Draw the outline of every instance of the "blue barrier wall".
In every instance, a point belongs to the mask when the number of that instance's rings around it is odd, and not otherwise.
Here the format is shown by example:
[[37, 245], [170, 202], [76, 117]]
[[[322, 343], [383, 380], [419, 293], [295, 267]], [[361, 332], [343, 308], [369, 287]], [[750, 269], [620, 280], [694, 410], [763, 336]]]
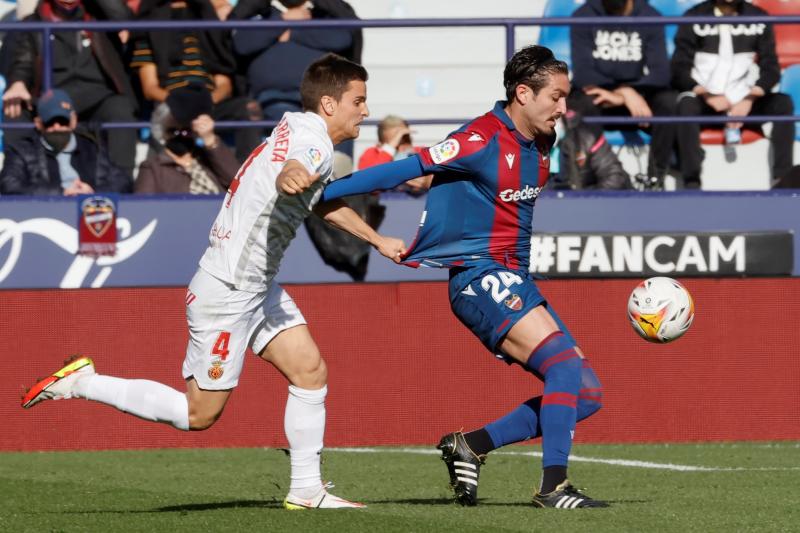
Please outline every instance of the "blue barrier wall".
[[[77, 205], [73, 198], [1, 198], [0, 203], [0, 288], [52, 288], [147, 286], [182, 286], [188, 283], [206, 246], [208, 233], [220, 203], [220, 197], [166, 197], [125, 196], [120, 199], [118, 218], [119, 245], [117, 256], [94, 259], [75, 255], [77, 248]], [[534, 219], [534, 230], [545, 233], [664, 233], [792, 231], [794, 265], [791, 271], [794, 276], [800, 275], [800, 192], [772, 192], [752, 193], [628, 193], [546, 192], [539, 198]], [[325, 266], [302, 228], [287, 252], [278, 280], [285, 283], [348, 282], [349, 277]], [[390, 194], [382, 197], [388, 213], [380, 231], [412, 242], [425, 200]], [[446, 272], [436, 269], [412, 269], [395, 265], [373, 251], [366, 281], [413, 281], [446, 279]], [[774, 253], [789, 253], [788, 247]]]

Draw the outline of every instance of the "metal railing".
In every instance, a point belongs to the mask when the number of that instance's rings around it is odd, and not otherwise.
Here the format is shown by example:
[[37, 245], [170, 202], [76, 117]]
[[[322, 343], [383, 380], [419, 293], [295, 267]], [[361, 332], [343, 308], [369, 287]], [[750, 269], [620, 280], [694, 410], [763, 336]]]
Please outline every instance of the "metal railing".
[[[236, 20], [220, 21], [205, 20], [187, 21], [147, 21], [143, 20], [54, 22], [33, 21], [15, 22], [0, 22], [0, 31], [42, 31], [42, 89], [47, 91], [52, 85], [52, 59], [51, 36], [53, 32], [86, 30], [95, 31], [119, 31], [123, 30], [160, 31], [190, 27], [197, 30], [281, 28], [298, 29], [323, 28], [421, 28], [444, 27], [500, 27], [505, 29], [505, 44], [506, 60], [515, 52], [515, 29], [522, 26], [635, 26], [702, 24], [721, 25], [720, 17], [708, 16], [671, 16], [615, 17], [500, 18], [385, 19], [321, 19], [305, 21]], [[586, 123], [619, 124], [695, 122], [712, 123], [741, 122], [800, 122], [800, 115], [786, 116], [669, 116], [649, 117], [644, 120], [638, 117], [584, 117]], [[800, 24], [800, 14], [777, 16], [748, 16], [724, 17], [737, 24]], [[218, 121], [215, 126], [221, 129], [243, 127], [268, 127], [276, 125], [276, 121]], [[457, 124], [468, 122], [469, 118], [440, 117], [420, 119], [408, 118], [408, 122], [416, 125], [441, 124]], [[150, 122], [105, 122], [99, 126], [105, 129], [150, 127]], [[8, 123], [0, 123], [2, 129], [32, 128], [32, 123]], [[378, 124], [378, 120], [367, 120], [366, 125]]]

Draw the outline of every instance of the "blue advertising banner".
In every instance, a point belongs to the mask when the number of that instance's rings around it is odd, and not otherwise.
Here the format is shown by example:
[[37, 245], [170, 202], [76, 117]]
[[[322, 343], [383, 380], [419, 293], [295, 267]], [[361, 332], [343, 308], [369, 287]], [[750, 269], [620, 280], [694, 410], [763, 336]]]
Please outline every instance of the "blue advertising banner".
[[[666, 243], [696, 234], [701, 242], [715, 242], [715, 233], [723, 244], [717, 263], [713, 257], [691, 258], [692, 269], [681, 271], [679, 259], [655, 263], [643, 271], [677, 276], [776, 275], [787, 269], [794, 276], [800, 275], [798, 236], [800, 232], [800, 193], [774, 192], [700, 193], [570, 193], [546, 192], [538, 199], [534, 221], [534, 231], [551, 236], [565, 234], [573, 237], [553, 241], [557, 245], [564, 241], [564, 261], [575, 266], [562, 269], [537, 267], [540, 274], [556, 277], [586, 276], [574, 254], [599, 253], [592, 243], [607, 242], [615, 234], [623, 235], [634, 245], [638, 233], [648, 242], [654, 234], [663, 235]], [[120, 196], [117, 217], [117, 253], [113, 256], [79, 256], [75, 199], [64, 198], [0, 197], [0, 288], [67, 288], [153, 286], [186, 286], [206, 246], [211, 225], [221, 202], [220, 197], [148, 196]], [[286, 253], [278, 280], [283, 283], [350, 282], [349, 276], [324, 265], [303, 228]], [[412, 241], [424, 207], [424, 200], [388, 193], [381, 198], [387, 209], [380, 232]], [[372, 251], [366, 282], [446, 280], [447, 272], [428, 268], [412, 269], [394, 264]], [[597, 268], [587, 273], [602, 277], [637, 276], [637, 271], [615, 271], [612, 259], [610, 269]], [[733, 252], [730, 244], [741, 234], [759, 245], [741, 248], [745, 259]], [[760, 271], [758, 265], [782, 264], [782, 268]], [[721, 265], [717, 270], [696, 268], [702, 263]], [[748, 266], [744, 271], [735, 265], [743, 259]], [[776, 234], [768, 239], [748, 234]], [[558, 247], [552, 260], [558, 265]], [[726, 256], [732, 263], [726, 267]]]

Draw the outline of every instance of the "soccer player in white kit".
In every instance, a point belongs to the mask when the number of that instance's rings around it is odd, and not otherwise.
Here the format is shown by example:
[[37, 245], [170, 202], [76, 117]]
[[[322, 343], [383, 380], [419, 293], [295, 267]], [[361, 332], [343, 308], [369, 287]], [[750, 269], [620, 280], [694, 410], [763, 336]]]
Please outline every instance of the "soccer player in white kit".
[[231, 184], [209, 234], [209, 245], [189, 286], [186, 299], [190, 337], [182, 371], [187, 384], [186, 394], [155, 381], [122, 379], [95, 373], [92, 359], [80, 356], [30, 389], [21, 402], [26, 408], [48, 399], [83, 398], [101, 402], [144, 419], [169, 424], [180, 430], [204, 430], [215, 423], [238, 382], [247, 347], [277, 368], [290, 382], [284, 425], [290, 449], [291, 485], [283, 505], [288, 509], [364, 507], [328, 493], [321, 480], [320, 462], [326, 415], [327, 369], [300, 311], [282, 287], [273, 281], [282, 257], [301, 223], [312, 211], [333, 225], [371, 243], [383, 255], [397, 262], [406, 248], [401, 240], [379, 235], [342, 201], [318, 203], [325, 185], [332, 180], [333, 145], [358, 136], [360, 124], [368, 114], [366, 99], [367, 71], [361, 66], [330, 53], [309, 66], [300, 85], [304, 113], [286, 113], [269, 138], [252, 152]]

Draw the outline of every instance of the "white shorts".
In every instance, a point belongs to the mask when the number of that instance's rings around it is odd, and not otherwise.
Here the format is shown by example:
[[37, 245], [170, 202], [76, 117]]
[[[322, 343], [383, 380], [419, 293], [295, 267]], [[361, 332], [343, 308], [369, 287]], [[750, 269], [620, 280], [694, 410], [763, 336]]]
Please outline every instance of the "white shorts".
[[295, 326], [306, 324], [306, 320], [288, 293], [279, 284], [272, 282], [267, 292], [257, 293], [240, 291], [199, 268], [189, 285], [186, 297], [186, 310], [190, 336], [182, 369], [184, 380], [193, 376], [199, 387], [205, 390], [226, 390], [237, 386], [246, 350], [249, 346], [258, 355], [273, 338], [282, 331]]

